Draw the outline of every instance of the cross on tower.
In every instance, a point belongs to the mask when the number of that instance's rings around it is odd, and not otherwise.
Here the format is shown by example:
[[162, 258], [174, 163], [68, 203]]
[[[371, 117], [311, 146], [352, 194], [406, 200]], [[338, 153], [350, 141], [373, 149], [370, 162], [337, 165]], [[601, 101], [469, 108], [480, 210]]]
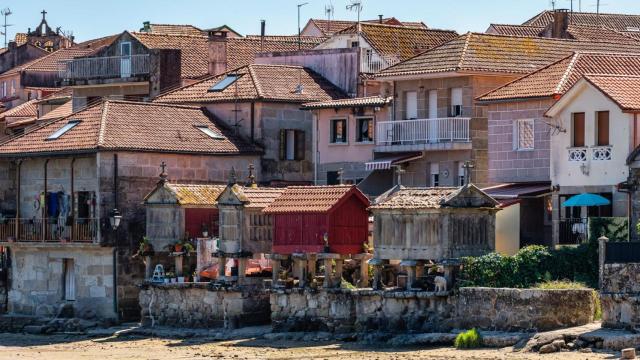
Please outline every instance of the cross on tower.
[[255, 168], [253, 164], [249, 164], [248, 168], [249, 172], [248, 178], [248, 182], [247, 186], [252, 187], [257, 187], [256, 185], [254, 172]]
[[44, 10], [40, 13], [43, 15], [43, 20], [45, 20], [45, 17], [47, 13], [46, 10]]
[[168, 175], [166, 171], [166, 167], [167, 167], [166, 163], [163, 161], [162, 161], [160, 166], [161, 170], [161, 172], [159, 176], [161, 180], [159, 181], [162, 183], [166, 183], [167, 181]]
[[464, 175], [465, 179], [464, 184], [465, 186], [469, 184], [471, 181], [471, 169], [473, 169], [475, 167], [472, 161], [465, 161], [463, 167], [464, 171]]

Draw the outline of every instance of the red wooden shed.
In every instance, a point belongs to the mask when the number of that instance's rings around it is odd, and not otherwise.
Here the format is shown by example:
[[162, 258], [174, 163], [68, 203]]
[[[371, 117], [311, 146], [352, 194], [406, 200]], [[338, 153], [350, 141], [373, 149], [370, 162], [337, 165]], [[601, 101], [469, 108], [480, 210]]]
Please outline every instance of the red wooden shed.
[[274, 236], [272, 253], [286, 255], [294, 253], [324, 253], [325, 240], [325, 233], [328, 237], [329, 252], [340, 254], [355, 254], [363, 252], [363, 243], [367, 242], [368, 236], [368, 212], [369, 202], [367, 198], [357, 187], [350, 185], [340, 185], [338, 186], [306, 186], [288, 187], [283, 194], [267, 207], [263, 212], [273, 214], [274, 224]]

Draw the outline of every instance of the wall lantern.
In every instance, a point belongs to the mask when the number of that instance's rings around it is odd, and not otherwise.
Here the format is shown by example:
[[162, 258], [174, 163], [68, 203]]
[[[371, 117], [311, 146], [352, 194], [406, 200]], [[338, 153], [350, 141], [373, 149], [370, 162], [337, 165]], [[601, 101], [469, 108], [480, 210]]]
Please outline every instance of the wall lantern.
[[110, 224], [112, 228], [114, 231], [117, 230], [120, 225], [122, 217], [117, 209], [113, 209], [110, 215]]

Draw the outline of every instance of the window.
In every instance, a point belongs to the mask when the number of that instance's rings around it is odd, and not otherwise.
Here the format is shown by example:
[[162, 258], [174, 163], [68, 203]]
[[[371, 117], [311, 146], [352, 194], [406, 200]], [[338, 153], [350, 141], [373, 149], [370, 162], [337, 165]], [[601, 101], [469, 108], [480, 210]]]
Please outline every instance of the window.
[[285, 129], [280, 129], [280, 160], [304, 160], [306, 148], [305, 143], [305, 132], [301, 130]]
[[436, 90], [431, 90], [429, 91], [428, 106], [429, 118], [433, 119], [438, 118], [438, 91]]
[[74, 259], [63, 259], [63, 272], [64, 300], [69, 301], [76, 301], [75, 292], [75, 276]]
[[208, 136], [213, 139], [224, 139], [224, 137], [222, 135], [206, 126], [196, 126], [196, 128]]
[[460, 161], [459, 163], [458, 161], [458, 186], [464, 186], [465, 184], [465, 173], [464, 162]]
[[463, 116], [462, 115], [463, 97], [463, 93], [462, 88], [452, 88], [451, 91], [451, 111], [450, 116], [455, 117]]
[[432, 187], [436, 187], [440, 186], [439, 181], [439, 163], [431, 163], [430, 166], [430, 171], [431, 185]]
[[47, 140], [55, 140], [57, 139], [66, 133], [80, 123], [80, 121], [78, 120], [72, 120], [65, 124], [64, 126], [57, 130], [48, 137]]
[[573, 143], [572, 146], [575, 147], [585, 147], [585, 113], [573, 113], [572, 120]]
[[534, 149], [535, 142], [534, 139], [534, 119], [524, 119], [522, 120], [516, 120], [514, 123], [514, 150], [529, 150]]
[[13, 78], [11, 85], [11, 95], [14, 96], [16, 95], [16, 90], [17, 92], [16, 85], [15, 78], [14, 80]]
[[606, 146], [610, 145], [609, 138], [609, 111], [598, 111], [597, 114], [597, 146]]
[[347, 123], [346, 119], [335, 119], [331, 121], [331, 125], [330, 142], [335, 144], [338, 143], [347, 143]]
[[374, 137], [374, 123], [372, 118], [357, 118], [357, 142], [373, 142], [374, 140], [373, 135]]
[[359, 47], [359, 41], [352, 41], [350, 42], [350, 46], [351, 48], [355, 48]]
[[338, 185], [340, 184], [340, 180], [339, 178], [340, 176], [338, 171], [328, 171], [327, 174], [327, 185]]
[[405, 107], [406, 112], [405, 117], [407, 120], [416, 119], [418, 118], [417, 97], [417, 92], [413, 91], [409, 91], [405, 93]]
[[240, 76], [236, 75], [230, 75], [232, 74], [225, 76], [224, 78], [220, 80], [211, 87], [209, 88], [208, 92], [220, 92], [224, 90], [228, 87], [233, 84], [238, 80]]

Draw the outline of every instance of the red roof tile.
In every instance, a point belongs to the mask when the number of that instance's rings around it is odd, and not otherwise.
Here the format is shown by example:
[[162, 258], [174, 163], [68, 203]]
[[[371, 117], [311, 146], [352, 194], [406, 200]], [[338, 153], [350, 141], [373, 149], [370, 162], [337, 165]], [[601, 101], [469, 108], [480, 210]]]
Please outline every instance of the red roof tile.
[[146, 47], [150, 49], [177, 49], [181, 50], [181, 77], [186, 78], [197, 78], [208, 74], [209, 66], [208, 43], [208, 37], [203, 35], [173, 35], [139, 32], [134, 32], [130, 33]]
[[[0, 145], [0, 156], [13, 156], [23, 154], [37, 154], [61, 152], [91, 152], [101, 150], [123, 150], [157, 152], [214, 154], [227, 154], [256, 153], [261, 150], [246, 142], [229, 130], [204, 109], [174, 105], [117, 101], [107, 101], [56, 121], [48, 123], [34, 130]], [[55, 140], [46, 140], [49, 136], [69, 122], [78, 119], [79, 124]], [[220, 135], [219, 139], [211, 138], [198, 129], [201, 125]]]
[[307, 110], [329, 108], [361, 107], [381, 107], [387, 105], [394, 99], [391, 97], [372, 96], [372, 97], [353, 98], [316, 102], [306, 103], [302, 105], [302, 108]]
[[337, 186], [301, 186], [287, 187], [284, 193], [263, 210], [266, 213], [272, 214], [281, 213], [320, 213], [327, 212], [333, 208], [339, 201], [352, 192], [359, 192], [364, 202], [366, 199], [354, 185], [339, 185]]
[[[297, 37], [286, 40], [266, 40], [262, 41], [258, 38], [227, 38], [226, 42], [227, 50], [227, 69], [233, 69], [254, 63], [258, 53], [265, 52], [274, 52], [297, 51], [298, 47]], [[299, 47], [303, 50], [309, 50], [314, 48], [325, 40], [325, 38], [317, 37], [306, 37]]]
[[[186, 25], [164, 24], [149, 24], [149, 30], [148, 32], [157, 34], [172, 35], [195, 35], [197, 36], [206, 35], [202, 30], [192, 25]], [[142, 28], [139, 32], [145, 32]]]
[[460, 188], [448, 187], [434, 187], [432, 188], [401, 188], [397, 191], [381, 202], [375, 205], [371, 206], [371, 209], [437, 209], [441, 207], [443, 202], [458, 192]]
[[538, 27], [525, 25], [499, 24], [491, 24], [487, 33], [503, 35], [516, 36], [536, 37], [546, 28], [542, 27]]
[[618, 75], [597, 75], [589, 74], [584, 76], [585, 79], [601, 91], [617, 104], [624, 112], [640, 112], [640, 76]]
[[[325, 36], [331, 36], [357, 23], [355, 21], [337, 20], [315, 19], [310, 19], [309, 22], [315, 24]], [[400, 25], [406, 27], [424, 29], [429, 28], [422, 22], [410, 22], [400, 21], [394, 18], [385, 18], [381, 20], [383, 24], [394, 25]], [[365, 20], [360, 23], [380, 23], [380, 19], [375, 19], [373, 20]]]
[[479, 97], [479, 101], [500, 101], [544, 97], [550, 97], [563, 94], [571, 87], [585, 74], [609, 74], [640, 75], [640, 54], [622, 54], [578, 52], [512, 82], [507, 84]]
[[[252, 64], [225, 74], [210, 77], [203, 80], [157, 97], [154, 102], [200, 104], [205, 103], [254, 100], [299, 103], [330, 100], [347, 97], [342, 91], [318, 74], [309, 69], [297, 66]], [[222, 91], [216, 92], [207, 91], [226, 76], [231, 74], [240, 76], [237, 81]], [[296, 92], [296, 88], [300, 80], [303, 87], [302, 93]]]
[[[604, 26], [611, 29], [624, 31], [630, 28], [640, 28], [640, 15], [622, 14], [593, 13], [579, 12], [574, 12], [569, 14], [570, 22], [577, 25]], [[523, 25], [527, 25], [541, 27], [545, 27], [554, 21], [554, 12], [548, 10], [540, 13], [523, 23]]]
[[36, 98], [16, 106], [4, 112], [0, 113], [0, 121], [8, 117], [15, 117], [20, 118], [29, 117], [33, 117], [37, 116], [37, 102]]

